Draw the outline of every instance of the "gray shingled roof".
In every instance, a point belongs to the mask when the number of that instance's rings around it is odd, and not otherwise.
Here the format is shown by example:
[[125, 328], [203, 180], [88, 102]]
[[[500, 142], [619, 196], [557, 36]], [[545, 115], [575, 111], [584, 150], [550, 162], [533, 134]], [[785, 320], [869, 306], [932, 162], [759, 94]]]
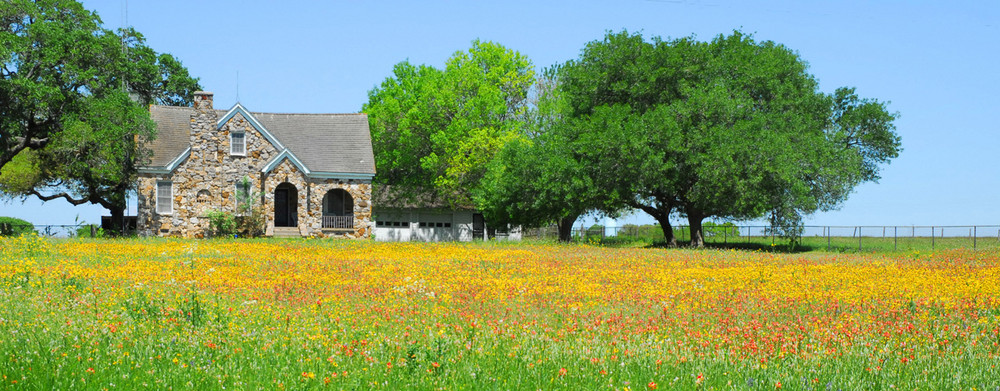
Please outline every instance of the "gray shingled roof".
[[190, 141], [190, 120], [193, 109], [188, 107], [156, 106], [150, 106], [151, 117], [157, 126], [157, 136], [148, 146], [153, 154], [149, 167], [164, 167], [188, 148]]
[[294, 154], [298, 157], [310, 171], [375, 174], [374, 158], [367, 117], [365, 114], [298, 114], [252, 113], [257, 120]]
[[[366, 114], [288, 114], [251, 112], [253, 116], [281, 143], [297, 156], [310, 171], [371, 174], [376, 172], [367, 118]], [[190, 118], [194, 109], [189, 107], [151, 106], [150, 110], [152, 118], [157, 124], [158, 136], [150, 145], [153, 155], [150, 167], [164, 167], [184, 151], [189, 145]], [[228, 111], [216, 110], [219, 119]]]

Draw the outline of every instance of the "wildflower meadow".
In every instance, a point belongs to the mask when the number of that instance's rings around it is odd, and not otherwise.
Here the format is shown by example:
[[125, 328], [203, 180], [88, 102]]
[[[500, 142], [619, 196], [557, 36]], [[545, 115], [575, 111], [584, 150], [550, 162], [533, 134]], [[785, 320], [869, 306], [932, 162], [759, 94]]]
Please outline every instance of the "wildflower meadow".
[[90, 389], [661, 389], [930, 389], [997, 390], [1000, 383], [1000, 252], [994, 250], [860, 254], [787, 254], [717, 250], [679, 250], [520, 243], [380, 243], [364, 241], [279, 240], [55, 240], [24, 236], [0, 239], [0, 388], [63, 390]]

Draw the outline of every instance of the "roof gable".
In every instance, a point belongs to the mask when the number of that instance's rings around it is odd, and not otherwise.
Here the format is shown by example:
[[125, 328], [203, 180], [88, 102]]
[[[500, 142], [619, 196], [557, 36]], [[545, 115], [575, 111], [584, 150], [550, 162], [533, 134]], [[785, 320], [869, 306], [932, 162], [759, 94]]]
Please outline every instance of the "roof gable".
[[284, 145], [269, 131], [257, 120], [255, 116], [243, 107], [241, 103], [237, 102], [230, 110], [217, 121], [216, 129], [220, 129], [231, 119], [237, 114], [241, 114], [255, 129], [279, 151], [286, 149]]
[[310, 171], [289, 149], [285, 149], [270, 160], [261, 170], [262, 173], [266, 173], [276, 168], [284, 159], [288, 159], [293, 164], [305, 175], [309, 177]]

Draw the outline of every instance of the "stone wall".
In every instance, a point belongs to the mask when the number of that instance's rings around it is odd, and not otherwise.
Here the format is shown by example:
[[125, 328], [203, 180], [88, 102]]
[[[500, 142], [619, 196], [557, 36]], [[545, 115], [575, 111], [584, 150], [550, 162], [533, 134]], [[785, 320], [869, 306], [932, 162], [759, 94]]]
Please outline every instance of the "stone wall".
[[[217, 128], [218, 115], [212, 107], [211, 93], [197, 93], [195, 108], [191, 118], [191, 155], [170, 174], [142, 174], [139, 179], [138, 198], [138, 229], [144, 235], [203, 237], [209, 225], [205, 214], [213, 210], [236, 212], [235, 187], [245, 176], [251, 180], [253, 193], [263, 193], [263, 206], [267, 220], [266, 235], [273, 235], [274, 219], [274, 189], [285, 181], [294, 186], [298, 193], [298, 229], [303, 236], [331, 236], [332, 232], [322, 230], [322, 200], [327, 191], [336, 188], [344, 188], [354, 197], [355, 213], [355, 232], [338, 232], [336, 236], [356, 238], [369, 238], [371, 233], [371, 189], [369, 181], [316, 179], [307, 178], [287, 159], [270, 172], [262, 176], [260, 172], [270, 159], [280, 152], [241, 115], [237, 114], [221, 127]], [[173, 212], [169, 214], [156, 214], [156, 182], [163, 180], [172, 181], [173, 193]], [[230, 155], [229, 133], [240, 128], [245, 132], [246, 156]]]
[[[306, 178], [292, 162], [286, 159], [265, 176], [265, 188], [269, 189], [264, 195], [264, 209], [268, 211], [267, 222], [267, 235], [273, 234], [274, 222], [274, 189], [283, 183], [287, 183], [293, 186], [297, 193], [297, 225], [300, 235], [307, 236], [327, 237], [332, 236], [351, 238], [369, 238], [371, 234], [371, 187], [369, 181], [355, 180], [345, 180]], [[322, 205], [323, 199], [327, 192], [337, 188], [346, 190], [352, 196], [354, 203], [354, 214], [355, 226], [353, 231], [349, 232], [331, 230], [322, 228]]]
[[[371, 181], [361, 180], [310, 179], [308, 183], [310, 196], [309, 201], [312, 207], [309, 211], [308, 222], [308, 234], [314, 236], [321, 236], [325, 237], [332, 236], [352, 238], [369, 238], [373, 232], [374, 224], [371, 220], [372, 213], [371, 202]], [[343, 189], [352, 196], [354, 208], [354, 229], [350, 232], [345, 232], [340, 230], [322, 229], [322, 203], [326, 194], [335, 189]]]

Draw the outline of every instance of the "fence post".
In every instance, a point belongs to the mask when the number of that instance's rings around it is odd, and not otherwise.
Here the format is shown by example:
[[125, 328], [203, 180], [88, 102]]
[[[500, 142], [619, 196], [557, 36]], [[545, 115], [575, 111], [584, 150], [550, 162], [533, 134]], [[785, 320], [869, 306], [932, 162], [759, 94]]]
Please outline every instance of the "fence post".
[[727, 226], [724, 230], [724, 244], [728, 244], [727, 235], [728, 237], [728, 228]]
[[90, 227], [90, 237], [92, 238], [96, 237], [96, 226], [93, 224], [91, 224]]
[[975, 226], [973, 226], [973, 247], [975, 251], [977, 248], [977, 227]]
[[897, 245], [898, 247], [898, 242], [897, 229], [899, 227], [894, 226], [894, 251], [896, 251], [898, 250]]
[[932, 246], [932, 250], [936, 249], [935, 248], [935, 227], [933, 226], [932, 225], [931, 230]]
[[831, 249], [831, 227], [825, 227], [825, 230], [827, 238], [827, 251], [829, 252]]
[[859, 242], [858, 252], [862, 251], [862, 227], [858, 226], [860, 227], [857, 227], [857, 230]]

